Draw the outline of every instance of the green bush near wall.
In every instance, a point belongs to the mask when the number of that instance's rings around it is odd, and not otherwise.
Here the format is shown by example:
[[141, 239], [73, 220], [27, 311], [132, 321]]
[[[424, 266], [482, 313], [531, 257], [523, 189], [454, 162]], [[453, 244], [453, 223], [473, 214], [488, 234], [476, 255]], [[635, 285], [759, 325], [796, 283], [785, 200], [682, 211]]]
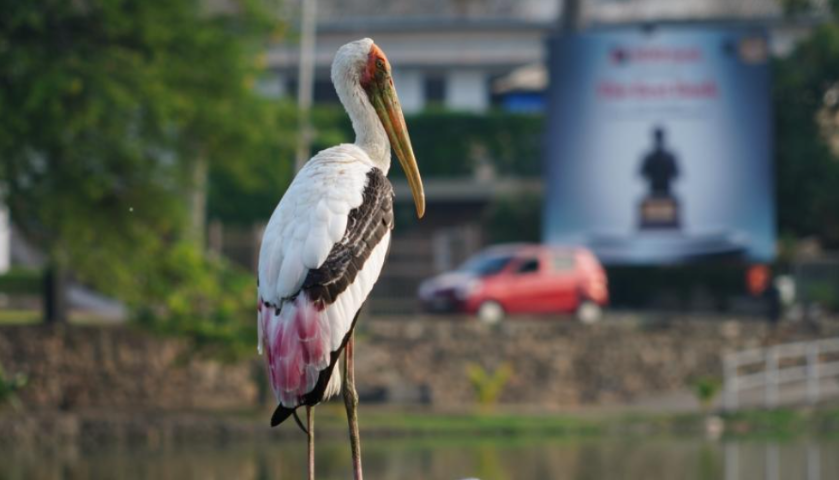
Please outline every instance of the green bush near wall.
[[0, 275], [0, 293], [9, 294], [40, 294], [43, 286], [42, 274], [39, 270], [19, 269], [14, 269], [4, 274]]
[[506, 176], [533, 177], [540, 175], [543, 126], [543, 116], [511, 113], [496, 111], [483, 114], [433, 111], [410, 116], [407, 121], [417, 157], [422, 169], [430, 176], [450, 176], [471, 175], [475, 168], [483, 161], [489, 162], [499, 174]]
[[[456, 112], [440, 110], [430, 110], [407, 116], [406, 121], [417, 160], [424, 177], [456, 177], [471, 176], [480, 163], [488, 161], [500, 175], [531, 177], [541, 175], [541, 151], [544, 117], [536, 114], [524, 114], [495, 111], [483, 113]], [[351, 125], [343, 109], [336, 106], [317, 106], [312, 114], [315, 131], [313, 152], [343, 142], [351, 142], [354, 136]], [[392, 175], [403, 176], [401, 169], [395, 168]]]
[[834, 283], [827, 280], [823, 280], [810, 283], [806, 287], [802, 293], [802, 297], [808, 301], [816, 303], [820, 305], [824, 308], [830, 311], [839, 311], [839, 287]]

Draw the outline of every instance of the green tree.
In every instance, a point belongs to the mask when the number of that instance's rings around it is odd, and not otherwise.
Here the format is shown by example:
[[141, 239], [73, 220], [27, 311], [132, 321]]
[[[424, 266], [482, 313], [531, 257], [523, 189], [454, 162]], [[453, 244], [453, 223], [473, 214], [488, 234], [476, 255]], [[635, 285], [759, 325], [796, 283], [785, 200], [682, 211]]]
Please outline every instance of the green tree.
[[[244, 179], [255, 158], [265, 161], [280, 149], [282, 122], [275, 105], [257, 95], [252, 87], [262, 69], [259, 60], [266, 38], [276, 31], [260, 0], [232, 0], [214, 11], [215, 2], [158, 0], [0, 1], [0, 192], [10, 208], [15, 224], [48, 255], [55, 304], [61, 306], [63, 280], [69, 271], [83, 281], [122, 296], [148, 290], [136, 284], [164, 280], [154, 269], [160, 259], [189, 232], [190, 210], [201, 209], [203, 177], [208, 170]], [[64, 320], [67, 311], [61, 308], [48, 312], [53, 320]], [[280, 189], [288, 178], [278, 174], [273, 179]], [[278, 171], [290, 173], [277, 158]]]
[[[270, 130], [271, 141], [261, 143], [269, 148], [259, 154], [252, 155], [253, 160], [247, 163], [237, 162], [215, 166], [210, 171], [208, 217], [220, 220], [225, 224], [246, 225], [267, 221], [273, 212], [293, 174], [296, 143], [295, 134], [298, 123], [296, 106], [292, 102], [281, 101], [274, 112], [276, 126]], [[311, 113], [314, 129], [312, 154], [329, 147], [355, 140], [349, 119], [342, 108], [318, 106]]]
[[839, 154], [831, 145], [837, 145], [837, 128], [831, 128], [831, 121], [839, 126], [839, 23], [836, 15], [839, 10], [839, 0], [832, 0], [834, 21], [817, 26], [812, 35], [798, 45], [791, 55], [775, 63], [775, 101], [777, 144], [776, 172], [779, 227], [782, 232], [796, 236], [816, 236], [826, 247], [839, 248], [839, 217], [835, 214], [839, 208]]

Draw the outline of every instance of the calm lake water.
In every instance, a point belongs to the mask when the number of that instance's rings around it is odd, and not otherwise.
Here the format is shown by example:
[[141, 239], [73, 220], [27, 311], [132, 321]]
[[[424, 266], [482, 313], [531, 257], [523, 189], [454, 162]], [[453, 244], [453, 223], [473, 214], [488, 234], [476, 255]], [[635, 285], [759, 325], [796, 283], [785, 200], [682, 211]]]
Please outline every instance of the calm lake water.
[[[369, 480], [456, 480], [473, 477], [483, 480], [534, 480], [557, 479], [582, 480], [817, 480], [839, 479], [839, 440], [800, 440], [776, 442], [754, 441], [710, 441], [666, 438], [649, 440], [577, 439], [536, 439], [506, 441], [502, 439], [474, 440], [418, 440], [368, 441], [365, 445], [365, 475]], [[152, 480], [211, 479], [305, 479], [305, 445], [301, 442], [255, 444], [151, 450], [121, 448], [90, 451], [68, 449], [46, 452], [0, 452], [0, 480], [104, 479], [147, 479]], [[317, 478], [347, 480], [351, 472], [348, 446], [341, 442], [331, 441], [318, 445]]]

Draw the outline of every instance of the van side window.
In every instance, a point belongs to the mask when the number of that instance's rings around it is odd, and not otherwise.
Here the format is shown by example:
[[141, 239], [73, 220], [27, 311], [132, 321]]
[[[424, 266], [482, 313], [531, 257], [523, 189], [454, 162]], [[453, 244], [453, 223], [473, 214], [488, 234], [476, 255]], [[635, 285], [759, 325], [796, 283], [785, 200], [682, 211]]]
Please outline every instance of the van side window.
[[575, 267], [575, 263], [573, 255], [561, 254], [555, 254], [553, 257], [553, 271], [564, 271], [573, 270]]
[[537, 272], [539, 269], [539, 264], [538, 259], [533, 258], [529, 259], [526, 259], [520, 264], [516, 270], [516, 274], [523, 274]]

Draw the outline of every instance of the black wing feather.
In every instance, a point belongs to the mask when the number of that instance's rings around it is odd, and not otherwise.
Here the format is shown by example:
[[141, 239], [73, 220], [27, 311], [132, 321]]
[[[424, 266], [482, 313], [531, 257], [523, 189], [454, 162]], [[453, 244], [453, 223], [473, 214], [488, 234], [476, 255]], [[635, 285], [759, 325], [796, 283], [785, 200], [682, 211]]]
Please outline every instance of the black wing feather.
[[334, 245], [324, 263], [317, 269], [309, 270], [303, 284], [302, 289], [314, 303], [326, 306], [334, 302], [338, 297], [355, 279], [374, 249], [381, 241], [385, 234], [393, 228], [393, 190], [391, 184], [380, 169], [372, 168], [367, 175], [368, 180], [364, 191], [362, 204], [349, 212], [346, 231], [343, 238]]

